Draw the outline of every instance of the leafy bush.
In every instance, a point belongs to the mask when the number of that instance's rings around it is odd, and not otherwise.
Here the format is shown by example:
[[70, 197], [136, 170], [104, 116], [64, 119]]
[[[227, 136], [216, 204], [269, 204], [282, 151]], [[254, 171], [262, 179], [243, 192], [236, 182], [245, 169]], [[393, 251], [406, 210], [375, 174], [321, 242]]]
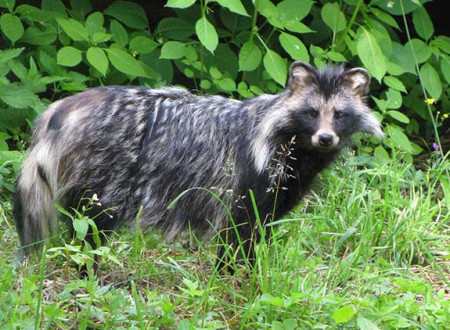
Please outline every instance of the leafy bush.
[[[330, 62], [349, 62], [351, 66], [361, 65], [367, 68], [374, 78], [372, 97], [378, 115], [385, 125], [387, 137], [380, 146], [365, 148], [381, 160], [389, 158], [388, 150], [395, 148], [403, 152], [397, 154], [409, 158], [423, 149], [410, 141], [408, 136], [421, 135], [440, 144], [437, 128], [449, 114], [450, 50], [450, 37], [434, 35], [433, 23], [422, 4], [431, 0], [406, 0], [400, 1], [374, 0], [367, 4], [361, 0], [328, 1], [296, 0], [271, 1], [267, 0], [242, 1], [238, 0], [168, 0], [165, 6], [173, 9], [149, 29], [147, 13], [137, 2], [119, 0], [111, 3], [102, 11], [95, 10], [90, 0], [71, 0], [68, 7], [60, 0], [43, 0], [40, 7], [24, 4], [15, 6], [15, 0], [0, 0], [1, 13], [0, 26], [5, 41], [0, 52], [0, 150], [14, 149], [13, 142], [22, 142], [18, 135], [49, 102], [71, 93], [77, 92], [93, 86], [116, 84], [136, 84], [154, 86], [180, 83], [207, 93], [224, 93], [234, 97], [248, 97], [265, 92], [279, 92], [286, 83], [289, 64], [295, 60], [307, 61], [321, 67]], [[409, 29], [416, 34], [414, 38], [409, 37]], [[413, 29], [405, 24], [412, 21]]]

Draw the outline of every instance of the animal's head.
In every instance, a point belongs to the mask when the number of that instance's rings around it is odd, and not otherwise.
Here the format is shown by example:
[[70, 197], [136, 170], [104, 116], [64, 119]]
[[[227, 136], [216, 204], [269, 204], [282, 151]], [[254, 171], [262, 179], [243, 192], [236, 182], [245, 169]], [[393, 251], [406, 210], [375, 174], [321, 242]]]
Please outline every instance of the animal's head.
[[285, 101], [285, 111], [288, 116], [289, 128], [293, 131], [302, 147], [311, 148], [323, 151], [331, 151], [348, 143], [349, 137], [356, 132], [365, 132], [381, 138], [383, 134], [378, 121], [367, 106], [365, 100], [369, 89], [370, 75], [365, 69], [359, 68], [344, 70], [343, 66], [331, 66], [318, 70], [303, 62], [296, 62], [291, 65]]

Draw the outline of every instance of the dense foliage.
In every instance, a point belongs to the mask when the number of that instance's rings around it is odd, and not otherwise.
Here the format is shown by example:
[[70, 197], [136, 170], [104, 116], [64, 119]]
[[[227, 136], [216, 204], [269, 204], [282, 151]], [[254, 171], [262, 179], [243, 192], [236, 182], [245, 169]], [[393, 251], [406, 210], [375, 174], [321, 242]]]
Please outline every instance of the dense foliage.
[[136, 84], [154, 86], [169, 84], [183, 84], [206, 93], [224, 93], [236, 97], [247, 97], [264, 92], [278, 92], [285, 85], [289, 64], [294, 60], [308, 61], [320, 67], [330, 63], [349, 62], [352, 66], [361, 65], [367, 68], [373, 76], [372, 99], [380, 118], [386, 126], [387, 139], [375, 148], [375, 155], [380, 159], [387, 159], [389, 150], [394, 147], [403, 151], [408, 155], [420, 153], [421, 148], [409, 140], [407, 136], [420, 135], [432, 141], [440, 142], [435, 129], [449, 114], [450, 40], [447, 36], [435, 36], [432, 21], [423, 5], [430, 0], [405, 0], [401, 1], [373, 0], [367, 4], [361, 0], [328, 1], [294, 0], [273, 1], [265, 0], [244, 1], [168, 0], [163, 15], [157, 15], [158, 21], [149, 25], [153, 12], [147, 12], [136, 2], [118, 0], [107, 4], [99, 12], [90, 0], [73, 0], [67, 5], [60, 0], [43, 0], [40, 6], [24, 4], [16, 5], [14, 0], [0, 0], [0, 26], [3, 39], [0, 52], [0, 150], [16, 149], [25, 136], [20, 134], [48, 102], [93, 86], [115, 84]]

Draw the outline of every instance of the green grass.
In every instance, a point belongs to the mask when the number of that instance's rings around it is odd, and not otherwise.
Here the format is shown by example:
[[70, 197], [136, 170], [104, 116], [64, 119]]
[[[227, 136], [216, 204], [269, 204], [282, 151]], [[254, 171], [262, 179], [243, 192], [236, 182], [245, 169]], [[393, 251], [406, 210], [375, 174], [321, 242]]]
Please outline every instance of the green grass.
[[108, 246], [99, 251], [103, 256], [98, 278], [79, 279], [75, 265], [89, 258], [90, 252], [80, 252], [76, 242], [67, 241], [47, 251], [43, 258], [18, 267], [14, 265], [17, 241], [12, 218], [9, 197], [4, 197], [0, 204], [0, 328], [131, 328], [143, 329], [246, 328], [294, 329], [312, 328], [393, 329], [402, 328], [447, 329], [450, 322], [450, 162], [439, 162], [433, 158], [419, 170], [397, 161], [361, 167], [359, 163], [368, 163], [364, 159], [346, 156], [320, 177], [311, 193], [298, 208], [276, 226], [265, 228], [274, 232], [270, 245], [260, 244], [257, 249], [258, 259], [256, 269], [251, 273], [242, 265], [234, 276], [218, 274], [214, 267], [214, 240], [205, 246], [185, 248], [182, 239], [173, 244], [161, 243], [161, 237], [154, 233], [116, 233]]

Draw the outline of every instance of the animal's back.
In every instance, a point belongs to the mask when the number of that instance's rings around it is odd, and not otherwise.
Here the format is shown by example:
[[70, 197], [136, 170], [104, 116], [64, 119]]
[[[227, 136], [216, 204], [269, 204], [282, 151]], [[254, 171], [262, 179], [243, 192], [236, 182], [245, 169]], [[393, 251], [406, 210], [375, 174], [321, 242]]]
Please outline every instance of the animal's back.
[[40, 179], [45, 181], [53, 200], [61, 203], [66, 208], [77, 208], [80, 198], [97, 195], [103, 208], [111, 208], [110, 212], [96, 219], [99, 229], [111, 229], [126, 221], [134, 218], [140, 206], [144, 206], [141, 222], [142, 226], [158, 225], [166, 230], [169, 240], [188, 225], [204, 227], [204, 217], [217, 222], [211, 227], [220, 228], [219, 218], [223, 219], [223, 210], [217, 201], [212, 201], [210, 195], [197, 191], [187, 195], [171, 210], [167, 209], [168, 204], [185, 190], [194, 187], [201, 187], [213, 190], [222, 197], [225, 191], [233, 189], [232, 165], [239, 150], [234, 147], [248, 145], [238, 140], [247, 138], [245, 133], [249, 128], [249, 114], [240, 109], [241, 102], [220, 97], [203, 97], [195, 96], [182, 89], [175, 88], [150, 89], [137, 87], [108, 87], [92, 89], [57, 102], [51, 106], [36, 122], [31, 154], [37, 154], [32, 159], [43, 174]]

